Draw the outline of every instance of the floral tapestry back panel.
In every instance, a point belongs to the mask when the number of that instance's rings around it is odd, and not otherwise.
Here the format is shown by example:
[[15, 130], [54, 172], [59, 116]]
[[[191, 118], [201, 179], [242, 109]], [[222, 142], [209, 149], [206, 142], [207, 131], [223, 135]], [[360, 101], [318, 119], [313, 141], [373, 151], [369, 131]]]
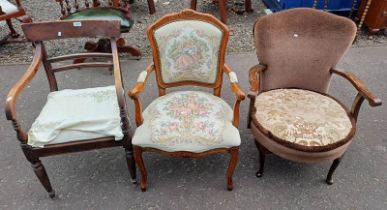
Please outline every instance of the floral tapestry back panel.
[[194, 81], [206, 83], [215, 83], [218, 70], [219, 53], [222, 37], [222, 31], [210, 23], [194, 20], [178, 21], [163, 26], [155, 31], [154, 35], [158, 49], [161, 65], [161, 72], [163, 83], [172, 83], [182, 81]]
[[153, 142], [159, 144], [175, 145], [182, 144], [196, 144], [209, 146], [216, 145], [221, 143], [225, 126], [231, 124], [233, 113], [229, 105], [220, 98], [207, 93], [195, 91], [179, 91], [160, 97], [151, 103], [144, 112], [144, 118], [148, 125], [151, 131], [151, 137]]

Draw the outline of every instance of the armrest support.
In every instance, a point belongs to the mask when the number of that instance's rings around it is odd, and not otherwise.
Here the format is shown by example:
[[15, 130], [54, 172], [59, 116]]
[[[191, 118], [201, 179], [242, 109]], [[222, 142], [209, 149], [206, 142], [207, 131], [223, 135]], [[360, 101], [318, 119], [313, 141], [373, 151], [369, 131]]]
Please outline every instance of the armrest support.
[[344, 78], [350, 82], [358, 91], [358, 93], [352, 105], [351, 113], [357, 121], [357, 118], [362, 102], [366, 99], [372, 107], [378, 106], [382, 105], [382, 101], [373, 94], [360, 79], [357, 78], [353, 73], [349, 72], [345, 72], [334, 69], [331, 69], [330, 72], [338, 75]]
[[145, 71], [141, 72], [137, 80], [137, 82], [135, 86], [130, 90], [129, 90], [128, 94], [131, 99], [133, 99], [135, 106], [135, 117], [136, 125], [139, 126], [143, 123], [142, 110], [141, 102], [139, 96], [140, 93], [145, 89], [145, 85], [149, 76], [152, 71], [154, 71], [154, 65], [153, 63], [149, 65], [148, 66]]
[[223, 69], [224, 71], [229, 77], [231, 85], [231, 90], [236, 96], [236, 101], [235, 101], [233, 110], [234, 112], [233, 121], [233, 125], [236, 127], [238, 127], [240, 119], [240, 113], [239, 115], [240, 109], [240, 102], [244, 100], [246, 96], [245, 94], [240, 88], [238, 84], [238, 80], [236, 75], [231, 69], [228, 65], [225, 64]]
[[7, 120], [9, 120], [13, 122], [13, 124], [14, 128], [17, 133], [17, 137], [21, 142], [26, 143], [27, 139], [28, 139], [27, 134], [20, 126], [16, 116], [16, 101], [18, 97], [27, 84], [33, 79], [39, 69], [39, 67], [42, 61], [43, 53], [41, 44], [36, 44], [34, 57], [32, 62], [31, 64], [25, 73], [17, 83], [12, 87], [7, 96], [5, 108], [5, 112]]
[[257, 75], [262, 72], [268, 68], [264, 65], [258, 64], [250, 68], [249, 73], [249, 74], [250, 91], [253, 92], [259, 93], [258, 92], [260, 88], [259, 83]]
[[121, 128], [122, 130], [124, 135], [127, 135], [129, 132], [129, 122], [126, 103], [125, 95], [124, 91], [124, 87], [122, 78], [122, 74], [120, 66], [118, 51], [117, 44], [116, 45], [116, 40], [115, 38], [110, 40], [111, 44], [112, 52], [113, 70], [113, 74], [115, 82], [115, 87], [120, 113], [121, 123], [122, 121]]

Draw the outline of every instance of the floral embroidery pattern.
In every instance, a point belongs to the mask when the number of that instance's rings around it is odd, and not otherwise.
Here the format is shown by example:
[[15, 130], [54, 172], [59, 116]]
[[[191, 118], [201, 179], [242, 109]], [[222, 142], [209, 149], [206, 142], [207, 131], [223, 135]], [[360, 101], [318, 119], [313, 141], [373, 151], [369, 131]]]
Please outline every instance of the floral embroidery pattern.
[[189, 80], [210, 83], [215, 82], [218, 62], [218, 56], [222, 34], [214, 25], [200, 21], [178, 21], [162, 27], [155, 32], [155, 36], [158, 45], [160, 57], [163, 81], [167, 83]]
[[328, 97], [311, 91], [295, 89], [277, 89], [257, 95], [255, 106], [257, 111], [255, 116], [258, 121], [263, 127], [271, 132], [275, 136], [287, 141], [306, 146], [322, 146], [331, 144], [343, 139], [348, 135], [352, 127], [351, 122], [345, 110], [335, 101]]
[[206, 145], [210, 145], [219, 144], [222, 140], [223, 129], [226, 122], [230, 122], [232, 118], [232, 110], [224, 101], [217, 97], [206, 93], [190, 91], [180, 92], [172, 93], [157, 99], [145, 110], [144, 115], [149, 123], [153, 142], [160, 144], [168, 144], [170, 145], [186, 143]]

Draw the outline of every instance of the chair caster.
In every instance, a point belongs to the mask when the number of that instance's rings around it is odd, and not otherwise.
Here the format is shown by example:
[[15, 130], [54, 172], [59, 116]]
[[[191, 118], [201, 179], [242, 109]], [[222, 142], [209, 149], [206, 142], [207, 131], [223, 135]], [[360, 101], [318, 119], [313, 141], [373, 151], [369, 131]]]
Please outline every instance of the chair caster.
[[50, 192], [48, 192], [50, 198], [53, 199], [54, 199], [56, 195], [54, 190]]

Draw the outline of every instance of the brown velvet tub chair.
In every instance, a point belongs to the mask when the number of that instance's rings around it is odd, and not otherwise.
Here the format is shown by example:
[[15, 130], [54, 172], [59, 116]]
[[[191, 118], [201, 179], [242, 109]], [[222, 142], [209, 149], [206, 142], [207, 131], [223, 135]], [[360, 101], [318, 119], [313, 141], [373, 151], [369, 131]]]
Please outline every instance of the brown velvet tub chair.
[[25, 41], [17, 38], [20, 36], [13, 27], [11, 19], [15, 18], [24, 23], [28, 23], [33, 21], [32, 20], [26, 13], [24, 8], [21, 3], [21, 0], [16, 0], [16, 5], [12, 3], [7, 0], [0, 0], [0, 22], [5, 21], [10, 31], [10, 34], [0, 40], [0, 45], [14, 42], [18, 42]]
[[[254, 136], [260, 159], [260, 166], [256, 175], [260, 178], [263, 174], [265, 154], [273, 153], [283, 158], [298, 162], [311, 163], [326, 161], [334, 161], [325, 180], [329, 184], [333, 184], [332, 175], [355, 134], [358, 114], [362, 101], [367, 100], [371, 106], [381, 106], [381, 100], [375, 97], [359, 79], [351, 73], [338, 70], [334, 67], [351, 45], [356, 34], [356, 25], [349, 19], [312, 9], [293, 9], [266, 16], [257, 20], [254, 27], [254, 33], [257, 57], [260, 63], [250, 69], [250, 106], [248, 124]], [[347, 108], [338, 100], [328, 94], [329, 85], [332, 75], [337, 75], [349, 81], [358, 91], [351, 109]]]
[[[45, 169], [39, 158], [56, 155], [112, 147], [122, 147], [126, 153], [127, 163], [133, 183], [136, 177], [134, 159], [132, 155], [132, 148], [128, 117], [126, 105], [116, 42], [120, 35], [120, 21], [92, 20], [86, 21], [62, 21], [27, 24], [22, 25], [26, 38], [34, 44], [35, 53], [32, 63], [21, 78], [12, 88], [7, 96], [5, 112], [7, 119], [11, 121], [16, 132], [22, 150], [26, 158], [30, 162], [35, 173], [41, 183], [52, 199], [55, 195]], [[16, 103], [19, 96], [41, 68], [43, 66], [47, 77], [50, 90], [46, 102], [39, 115], [31, 126], [27, 133], [20, 125], [21, 120], [17, 116]], [[113, 68], [114, 81], [112, 85], [108, 86], [80, 89], [70, 89], [58, 90], [57, 81], [55, 77], [56, 73], [68, 70], [76, 70], [86, 68]], [[49, 58], [42, 42], [50, 40], [87, 37], [88, 38], [102, 37], [110, 39], [112, 53], [84, 53], [64, 55]], [[75, 64], [62, 63], [73, 58], [102, 58], [107, 62], [99, 62]]]
[[[213, 16], [187, 9], [179, 13], [174, 13], [163, 17], [150, 26], [147, 33], [152, 49], [154, 63], [149, 65], [147, 69], [140, 74], [136, 85], [128, 94], [133, 99], [135, 104], [137, 128], [133, 137], [134, 153], [136, 163], [141, 173], [141, 190], [145, 191], [147, 184], [147, 175], [142, 156], [143, 152], [154, 152], [173, 157], [198, 158], [219, 153], [230, 154], [230, 162], [227, 171], [227, 190], [233, 190], [233, 183], [232, 176], [238, 160], [240, 141], [240, 136], [237, 128], [239, 123], [239, 109], [241, 101], [245, 99], [245, 94], [240, 90], [236, 75], [225, 63], [225, 55], [229, 34], [229, 28]], [[154, 70], [160, 95], [142, 112], [139, 95], [144, 88], [148, 77]], [[231, 91], [235, 94], [236, 98], [233, 109], [220, 97], [223, 78], [223, 73], [229, 77], [231, 85]], [[213, 94], [201, 91], [177, 91], [166, 93], [166, 89], [180, 86], [197, 86], [212, 89]]]

